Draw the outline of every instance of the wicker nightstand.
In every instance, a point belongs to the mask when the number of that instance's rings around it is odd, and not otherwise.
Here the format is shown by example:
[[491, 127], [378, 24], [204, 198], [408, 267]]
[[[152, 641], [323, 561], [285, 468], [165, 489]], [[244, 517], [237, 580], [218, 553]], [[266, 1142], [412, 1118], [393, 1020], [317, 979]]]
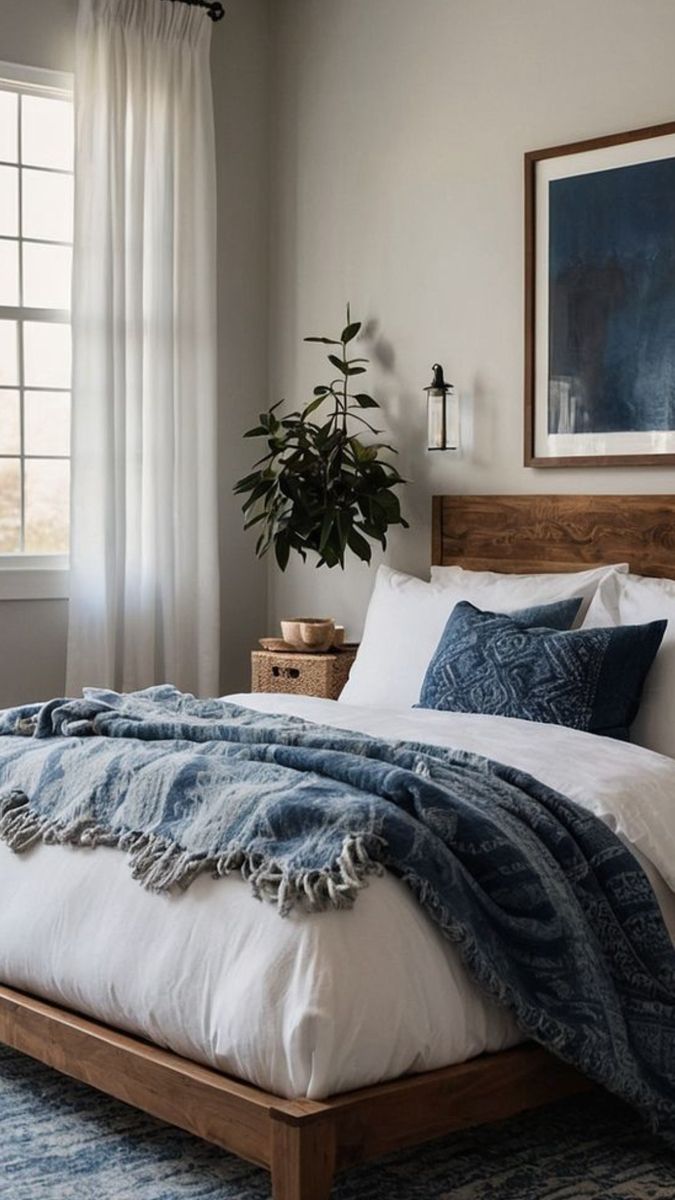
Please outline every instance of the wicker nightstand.
[[290, 693], [337, 700], [347, 680], [358, 648], [357, 644], [348, 644], [338, 651], [314, 654], [257, 650], [251, 653], [252, 692]]

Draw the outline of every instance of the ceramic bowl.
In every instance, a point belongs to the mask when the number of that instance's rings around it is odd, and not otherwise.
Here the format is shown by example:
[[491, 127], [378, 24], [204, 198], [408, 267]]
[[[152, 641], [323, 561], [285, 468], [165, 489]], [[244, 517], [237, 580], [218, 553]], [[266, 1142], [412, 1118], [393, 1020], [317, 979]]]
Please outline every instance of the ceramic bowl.
[[281, 630], [284, 641], [300, 650], [310, 650], [316, 652], [327, 650], [332, 646], [335, 632], [335, 624], [332, 618], [288, 618], [281, 620]]

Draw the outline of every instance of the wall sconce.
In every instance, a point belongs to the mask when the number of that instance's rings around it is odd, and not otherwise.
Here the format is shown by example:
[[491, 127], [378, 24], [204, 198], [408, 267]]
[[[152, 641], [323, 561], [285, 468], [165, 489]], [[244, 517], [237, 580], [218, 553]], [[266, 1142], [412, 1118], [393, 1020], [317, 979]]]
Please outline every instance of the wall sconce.
[[453, 386], [445, 382], [443, 368], [438, 362], [432, 366], [433, 375], [432, 382], [424, 389], [427, 393], [427, 444], [429, 450], [438, 450], [457, 449], [459, 445], [459, 400], [453, 393]]

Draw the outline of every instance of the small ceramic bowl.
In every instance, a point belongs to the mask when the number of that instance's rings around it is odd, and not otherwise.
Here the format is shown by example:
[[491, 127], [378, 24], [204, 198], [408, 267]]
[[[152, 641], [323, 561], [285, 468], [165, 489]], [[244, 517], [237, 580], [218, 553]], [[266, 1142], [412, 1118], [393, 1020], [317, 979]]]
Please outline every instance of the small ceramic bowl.
[[281, 630], [284, 641], [300, 650], [308, 650], [316, 652], [324, 651], [332, 647], [335, 631], [335, 624], [333, 619], [327, 618], [290, 618], [281, 620]]

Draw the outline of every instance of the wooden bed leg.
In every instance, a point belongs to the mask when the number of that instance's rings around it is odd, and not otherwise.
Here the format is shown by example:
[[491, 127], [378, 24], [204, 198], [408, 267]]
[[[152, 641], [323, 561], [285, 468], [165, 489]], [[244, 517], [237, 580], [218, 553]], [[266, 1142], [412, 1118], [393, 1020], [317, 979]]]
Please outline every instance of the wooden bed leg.
[[273, 1200], [329, 1200], [335, 1168], [335, 1131], [331, 1120], [290, 1121], [281, 1114], [272, 1113], [271, 1167]]

